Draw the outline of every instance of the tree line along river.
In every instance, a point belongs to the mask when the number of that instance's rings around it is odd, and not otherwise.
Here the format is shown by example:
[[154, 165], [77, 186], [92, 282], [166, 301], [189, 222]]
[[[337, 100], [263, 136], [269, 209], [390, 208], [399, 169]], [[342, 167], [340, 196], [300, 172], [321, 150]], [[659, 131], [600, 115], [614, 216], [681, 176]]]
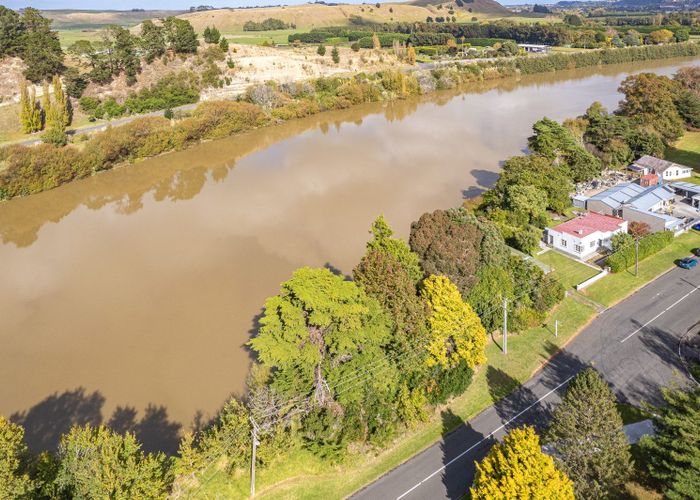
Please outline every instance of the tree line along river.
[[213, 142], [120, 168], [49, 191], [0, 204], [0, 413], [26, 424], [28, 444], [35, 449], [51, 447], [72, 424], [103, 423], [136, 430], [148, 449], [175, 450], [178, 430], [212, 416], [229, 395], [241, 393], [251, 358], [244, 345], [254, 330], [265, 299], [279, 290], [279, 284], [300, 266], [326, 266], [348, 275], [362, 255], [371, 221], [382, 213], [400, 236], [406, 237], [411, 223], [425, 211], [456, 206], [494, 184], [502, 161], [524, 150], [533, 123], [544, 116], [560, 120], [580, 114], [596, 99], [612, 110], [620, 99], [616, 88], [628, 74], [646, 70], [669, 76], [682, 66], [698, 64], [698, 60], [678, 59], [585, 69], [482, 83], [460, 92], [450, 91], [393, 103], [378, 103], [315, 116]]

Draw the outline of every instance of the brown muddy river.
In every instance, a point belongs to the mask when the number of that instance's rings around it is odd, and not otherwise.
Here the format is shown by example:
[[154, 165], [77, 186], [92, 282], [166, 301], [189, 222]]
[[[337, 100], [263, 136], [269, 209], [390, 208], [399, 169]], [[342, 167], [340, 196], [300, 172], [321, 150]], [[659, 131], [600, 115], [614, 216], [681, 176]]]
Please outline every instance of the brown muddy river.
[[265, 300], [299, 266], [328, 266], [348, 274], [363, 252], [371, 220], [383, 213], [400, 236], [407, 236], [410, 223], [425, 211], [454, 206], [494, 183], [502, 160], [523, 150], [533, 122], [545, 115], [558, 120], [582, 113], [595, 99], [614, 109], [621, 96], [615, 91], [625, 75], [645, 69], [668, 75], [693, 62], [687, 59], [573, 71], [484, 84], [465, 94], [446, 93], [394, 103], [370, 105], [319, 116], [207, 144], [109, 172], [44, 193], [0, 204], [0, 412], [26, 425], [28, 442], [35, 449], [55, 446], [58, 436], [75, 423], [108, 423], [120, 429], [133, 429], [150, 449], [174, 450], [178, 430], [214, 413], [230, 393], [241, 393], [251, 358], [244, 347]]

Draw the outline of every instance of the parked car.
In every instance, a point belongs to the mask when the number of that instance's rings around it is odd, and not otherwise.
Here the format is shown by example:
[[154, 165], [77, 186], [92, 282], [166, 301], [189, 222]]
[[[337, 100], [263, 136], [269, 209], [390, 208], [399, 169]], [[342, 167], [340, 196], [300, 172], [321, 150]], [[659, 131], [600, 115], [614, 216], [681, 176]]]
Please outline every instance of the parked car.
[[697, 223], [692, 226], [692, 229], [699, 231], [700, 231], [700, 223]]
[[678, 262], [678, 266], [684, 269], [691, 269], [696, 266], [698, 262], [696, 258], [687, 257], [682, 259]]

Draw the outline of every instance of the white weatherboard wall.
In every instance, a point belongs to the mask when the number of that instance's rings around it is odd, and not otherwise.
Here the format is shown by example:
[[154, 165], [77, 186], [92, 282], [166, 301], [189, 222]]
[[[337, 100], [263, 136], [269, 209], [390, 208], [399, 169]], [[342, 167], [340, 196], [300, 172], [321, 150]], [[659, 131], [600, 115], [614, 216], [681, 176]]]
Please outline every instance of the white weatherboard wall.
[[[600, 232], [595, 232], [582, 238], [577, 237], [568, 233], [560, 232], [556, 231], [556, 228], [547, 228], [548, 237], [547, 242], [552, 246], [558, 250], [574, 257], [585, 260], [588, 256], [593, 255], [597, 250], [599, 246], [598, 241], [604, 235]], [[576, 251], [576, 245], [581, 246], [581, 252]], [[610, 244], [609, 237], [606, 243]], [[602, 242], [605, 246], [605, 241]]]

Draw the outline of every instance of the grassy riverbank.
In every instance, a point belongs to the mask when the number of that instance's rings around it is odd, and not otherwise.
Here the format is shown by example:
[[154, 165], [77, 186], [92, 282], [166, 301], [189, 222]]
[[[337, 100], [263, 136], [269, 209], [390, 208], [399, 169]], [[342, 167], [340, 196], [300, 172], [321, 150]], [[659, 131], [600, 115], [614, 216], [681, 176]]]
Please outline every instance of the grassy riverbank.
[[11, 146], [0, 149], [0, 159], [5, 167], [0, 172], [0, 200], [32, 194], [112, 168], [118, 164], [186, 148], [201, 141], [229, 136], [248, 130], [314, 114], [327, 110], [342, 109], [361, 103], [394, 100], [483, 80], [609, 64], [700, 55], [700, 45], [692, 42], [662, 46], [645, 46], [567, 54], [559, 53], [541, 57], [523, 57], [488, 63], [454, 65], [436, 70], [406, 74], [396, 71], [386, 71], [371, 75], [356, 75], [352, 77], [320, 78], [313, 81], [282, 86], [275, 84], [261, 85], [246, 95], [247, 102], [205, 102], [191, 116], [175, 122], [159, 118], [140, 118], [127, 125], [106, 130], [78, 145], [69, 145], [61, 148], [45, 145], [36, 147]]
[[[596, 315], [595, 309], [569, 296], [551, 312], [543, 325], [509, 337], [509, 355], [503, 355], [500, 346], [500, 338], [491, 339], [487, 348], [487, 363], [478, 371], [466, 392], [433, 412], [429, 421], [404, 434], [379, 454], [370, 457], [363, 451], [351, 455], [343, 465], [333, 466], [307, 450], [299, 449], [278, 457], [267, 467], [257, 472], [257, 496], [264, 498], [298, 498], [321, 499], [348, 496], [436, 442], [445, 434], [509, 394], [525, 381], [584, 328]], [[672, 244], [660, 252], [640, 262], [640, 272], [638, 278], [627, 272], [609, 275], [590, 287], [585, 294], [594, 300], [609, 306], [622, 300], [670, 269], [677, 258], [688, 255], [692, 248], [700, 246], [700, 233], [692, 231], [676, 238]], [[202, 479], [202, 488], [191, 493], [192, 497], [247, 496], [250, 477], [244, 471], [231, 478], [213, 467]], [[584, 274], [583, 269], [566, 267], [558, 254], [549, 251], [538, 259], [548, 255], [564, 281], [570, 284], [578, 280], [567, 273]], [[559, 337], [554, 337], [554, 320], [559, 320]]]

